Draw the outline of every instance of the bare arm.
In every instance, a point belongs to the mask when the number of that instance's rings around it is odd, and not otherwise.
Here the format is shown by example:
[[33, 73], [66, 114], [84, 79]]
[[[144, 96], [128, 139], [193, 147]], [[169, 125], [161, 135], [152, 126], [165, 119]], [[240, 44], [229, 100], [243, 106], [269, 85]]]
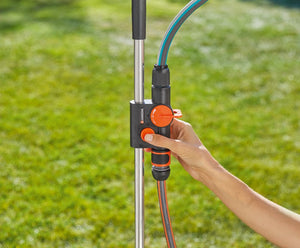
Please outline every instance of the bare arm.
[[184, 168], [197, 180], [203, 183], [219, 197], [223, 203], [247, 225], [273, 243], [281, 247], [294, 248], [300, 247], [300, 215], [293, 212], [267, 199], [254, 191], [238, 178], [234, 176], [221, 166], [211, 155], [194, 132], [191, 126], [187, 123], [182, 121], [174, 120], [172, 127], [171, 139], [158, 135], [150, 135], [145, 137], [148, 142], [157, 146], [165, 147], [171, 150], [173, 155], [177, 158]]
[[208, 187], [221, 199], [223, 203], [247, 225], [273, 243], [281, 247], [295, 248], [300, 246], [300, 216], [277, 204], [265, 198], [250, 188], [244, 183], [223, 168], [211, 172], [212, 179], [211, 182], [207, 182]]

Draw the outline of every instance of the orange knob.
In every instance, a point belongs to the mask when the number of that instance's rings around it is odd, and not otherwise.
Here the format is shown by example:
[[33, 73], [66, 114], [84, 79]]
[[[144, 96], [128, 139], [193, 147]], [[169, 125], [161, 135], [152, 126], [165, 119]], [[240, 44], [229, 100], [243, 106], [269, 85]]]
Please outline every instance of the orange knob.
[[149, 128], [144, 128], [141, 132], [140, 137], [141, 135], [142, 140], [145, 141], [145, 139], [144, 139], [146, 134], [155, 134], [155, 131], [153, 129]]
[[165, 105], [158, 105], [152, 109], [150, 116], [152, 123], [158, 127], [164, 127], [169, 125], [172, 121], [174, 117], [172, 109]]

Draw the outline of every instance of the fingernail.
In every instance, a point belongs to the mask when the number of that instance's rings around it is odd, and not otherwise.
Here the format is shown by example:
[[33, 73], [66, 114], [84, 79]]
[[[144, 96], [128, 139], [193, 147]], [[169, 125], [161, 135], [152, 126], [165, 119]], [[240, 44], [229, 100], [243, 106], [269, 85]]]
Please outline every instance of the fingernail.
[[151, 142], [153, 139], [153, 135], [151, 134], [146, 134], [145, 136], [145, 140], [149, 142]]

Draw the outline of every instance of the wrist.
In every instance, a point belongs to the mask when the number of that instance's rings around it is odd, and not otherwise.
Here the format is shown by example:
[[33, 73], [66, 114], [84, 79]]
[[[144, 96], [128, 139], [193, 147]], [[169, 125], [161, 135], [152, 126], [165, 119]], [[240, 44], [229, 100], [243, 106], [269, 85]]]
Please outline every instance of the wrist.
[[197, 174], [198, 174], [197, 180], [201, 182], [209, 188], [212, 189], [215, 184], [215, 180], [217, 179], [219, 174], [225, 171], [225, 170], [219, 162], [212, 157], [212, 156], [206, 148], [205, 147], [202, 151], [201, 159], [199, 160], [199, 164], [197, 168], [198, 172]]

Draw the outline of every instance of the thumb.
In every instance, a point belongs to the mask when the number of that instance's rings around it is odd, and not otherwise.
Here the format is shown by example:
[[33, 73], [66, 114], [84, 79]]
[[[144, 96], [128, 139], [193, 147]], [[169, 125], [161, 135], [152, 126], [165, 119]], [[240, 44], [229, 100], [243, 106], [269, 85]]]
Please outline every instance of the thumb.
[[180, 154], [180, 150], [181, 150], [183, 145], [181, 141], [168, 138], [164, 136], [156, 134], [149, 134], [145, 135], [145, 141], [151, 144], [152, 145], [169, 149], [170, 150], [175, 153]]
[[155, 134], [146, 134], [144, 138], [146, 142], [147, 142], [155, 146], [163, 147], [165, 148], [169, 148], [168, 146], [170, 145], [171, 141], [172, 140], [168, 138], [161, 135]]

